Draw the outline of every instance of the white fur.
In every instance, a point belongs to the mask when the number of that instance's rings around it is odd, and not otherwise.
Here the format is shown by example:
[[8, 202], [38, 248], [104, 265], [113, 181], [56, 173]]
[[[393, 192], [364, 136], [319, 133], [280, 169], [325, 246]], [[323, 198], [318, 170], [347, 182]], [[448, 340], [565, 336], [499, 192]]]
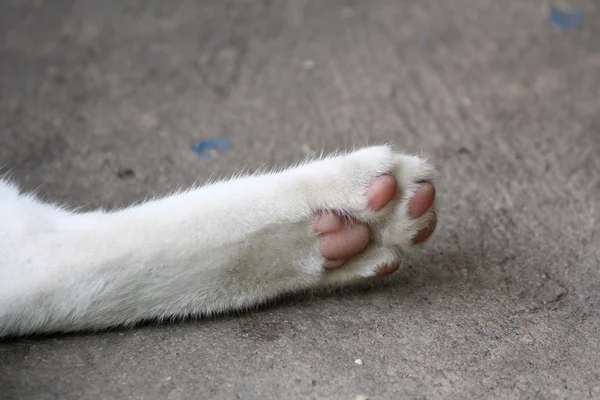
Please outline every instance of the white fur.
[[[366, 148], [346, 155], [330, 157], [283, 171], [220, 182], [114, 212], [76, 213], [38, 201], [32, 195], [20, 194], [16, 186], [0, 179], [0, 336], [104, 328], [135, 323], [142, 320], [217, 313], [253, 306], [284, 293], [334, 284], [342, 284], [373, 275], [379, 266], [396, 261], [410, 248], [411, 238], [424, 226], [432, 211], [416, 220], [407, 218], [406, 205], [419, 180], [433, 180], [433, 169], [421, 158], [396, 154], [387, 146]], [[338, 270], [325, 271], [311, 222], [317, 210], [335, 210], [371, 224], [373, 239], [368, 249]], [[375, 178], [384, 173], [393, 173], [403, 190], [396, 200], [379, 212], [368, 211], [365, 189]]]

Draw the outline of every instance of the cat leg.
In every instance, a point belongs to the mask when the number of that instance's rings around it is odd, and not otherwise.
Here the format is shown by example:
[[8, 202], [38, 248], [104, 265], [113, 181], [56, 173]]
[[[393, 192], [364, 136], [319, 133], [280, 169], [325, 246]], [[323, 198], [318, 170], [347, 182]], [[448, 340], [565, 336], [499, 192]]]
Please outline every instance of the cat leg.
[[[386, 146], [377, 146], [309, 163], [280, 172], [233, 179], [180, 193], [115, 212], [72, 213], [40, 202], [30, 196], [0, 191], [0, 232], [7, 240], [0, 243], [0, 335], [102, 328], [119, 325], [129, 325], [145, 319], [160, 319], [191, 315], [203, 315], [251, 307], [282, 294], [329, 284], [341, 284], [390, 271], [430, 227], [434, 217], [433, 198], [422, 206], [418, 216], [411, 216], [411, 198], [420, 196], [423, 181], [433, 181], [433, 169], [421, 158], [398, 155]], [[348, 252], [338, 265], [327, 264], [327, 240], [334, 243], [332, 232], [319, 232], [315, 215], [320, 213], [353, 220], [368, 227], [371, 235], [366, 248]], [[388, 202], [381, 201], [381, 207], [374, 207], [368, 191], [383, 176], [392, 176], [400, 187]]]

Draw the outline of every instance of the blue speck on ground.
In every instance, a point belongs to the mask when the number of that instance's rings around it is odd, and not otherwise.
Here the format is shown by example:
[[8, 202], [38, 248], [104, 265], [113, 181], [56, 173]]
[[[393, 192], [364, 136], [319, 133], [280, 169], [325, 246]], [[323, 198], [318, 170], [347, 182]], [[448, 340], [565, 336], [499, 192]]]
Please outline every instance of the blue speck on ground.
[[196, 143], [192, 145], [192, 149], [197, 155], [201, 157], [212, 158], [215, 151], [220, 152], [228, 150], [231, 146], [227, 140], [221, 139], [215, 139], [211, 140], [206, 140]]
[[553, 24], [557, 27], [563, 29], [574, 29], [580, 26], [583, 20], [583, 13], [579, 11], [575, 10], [571, 11], [562, 10], [553, 5], [550, 5], [550, 19]]

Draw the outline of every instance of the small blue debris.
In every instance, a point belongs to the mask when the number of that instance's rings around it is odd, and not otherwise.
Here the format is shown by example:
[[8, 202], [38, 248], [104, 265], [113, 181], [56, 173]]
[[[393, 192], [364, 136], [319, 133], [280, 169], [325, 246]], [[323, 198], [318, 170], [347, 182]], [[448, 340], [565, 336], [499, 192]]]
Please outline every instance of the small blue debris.
[[517, 329], [518, 327], [514, 325], [512, 325], [511, 328], [513, 330]]
[[550, 19], [553, 24], [557, 27], [563, 29], [574, 29], [578, 27], [582, 23], [583, 19], [583, 13], [575, 10], [569, 11], [562, 10], [551, 4], [550, 7]]
[[192, 149], [199, 157], [212, 158], [215, 152], [222, 152], [227, 150], [231, 147], [230, 143], [226, 140], [222, 139], [215, 139], [213, 140], [206, 140], [193, 144]]

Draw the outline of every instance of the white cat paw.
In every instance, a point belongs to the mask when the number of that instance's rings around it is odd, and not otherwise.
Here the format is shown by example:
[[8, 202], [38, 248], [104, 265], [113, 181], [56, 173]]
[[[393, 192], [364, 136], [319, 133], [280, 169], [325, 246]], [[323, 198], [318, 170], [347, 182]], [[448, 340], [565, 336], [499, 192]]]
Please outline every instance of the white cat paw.
[[[351, 235], [339, 234], [340, 246], [359, 246], [358, 253], [345, 260], [325, 260], [323, 264], [329, 267], [322, 274], [327, 283], [339, 284], [358, 279], [387, 274], [396, 269], [405, 254], [415, 248], [415, 245], [425, 240], [433, 232], [436, 222], [435, 207], [434, 168], [422, 158], [394, 153], [388, 146], [379, 146], [362, 149], [344, 156], [331, 158], [303, 167], [304, 172], [309, 172], [307, 181], [302, 184], [311, 183], [304, 188], [311, 193], [309, 203], [312, 211], [323, 210], [366, 225], [371, 233], [367, 243], [363, 243]], [[397, 188], [394, 195], [381, 208], [373, 210], [370, 206], [368, 191], [370, 186], [383, 175], [390, 175], [395, 178]], [[378, 181], [384, 192], [389, 189], [389, 183]], [[351, 224], [342, 224], [341, 229], [354, 229]], [[373, 196], [387, 196], [380, 193]], [[328, 243], [339, 239], [329, 239]]]

